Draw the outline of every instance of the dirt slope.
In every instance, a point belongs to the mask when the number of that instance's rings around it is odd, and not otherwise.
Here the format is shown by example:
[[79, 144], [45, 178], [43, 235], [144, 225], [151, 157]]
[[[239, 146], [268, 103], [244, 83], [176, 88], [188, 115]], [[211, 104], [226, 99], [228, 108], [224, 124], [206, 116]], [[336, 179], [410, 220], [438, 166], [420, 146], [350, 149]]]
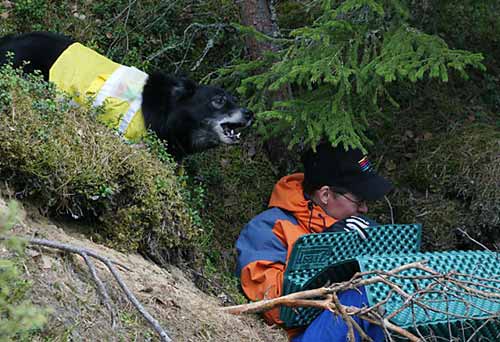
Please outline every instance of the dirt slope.
[[[163, 269], [135, 254], [126, 255], [90, 241], [69, 227], [51, 222], [37, 214], [37, 208], [23, 209], [21, 222], [14, 228], [16, 235], [43, 238], [88, 248], [127, 266], [130, 271], [117, 267], [124, 281], [147, 309], [160, 323], [174, 341], [271, 341], [275, 342], [288, 341], [281, 330], [270, 328], [254, 316], [233, 316], [222, 312], [220, 300], [209, 296], [197, 289], [181, 269], [174, 267]], [[55, 250], [37, 247], [29, 247], [24, 265], [25, 275], [33, 284], [30, 296], [34, 303], [50, 309], [50, 320], [44, 331], [32, 339], [36, 341], [153, 341], [158, 340], [157, 335], [134, 309], [104, 266], [96, 261], [99, 276], [103, 279], [118, 313], [115, 328], [111, 326], [110, 312], [101, 303], [90, 274], [82, 258]], [[0, 197], [0, 205], [6, 204]]]

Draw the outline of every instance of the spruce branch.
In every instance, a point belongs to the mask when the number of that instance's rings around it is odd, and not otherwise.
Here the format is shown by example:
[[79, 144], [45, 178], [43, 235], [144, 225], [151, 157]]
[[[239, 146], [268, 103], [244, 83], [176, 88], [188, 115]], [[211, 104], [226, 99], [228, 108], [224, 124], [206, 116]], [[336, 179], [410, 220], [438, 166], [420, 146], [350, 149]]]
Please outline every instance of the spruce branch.
[[[468, 70], [474, 68], [485, 71], [482, 54], [449, 48], [445, 41], [438, 36], [428, 34], [411, 26], [407, 8], [399, 1], [371, 1], [347, 0], [342, 2], [318, 1], [323, 5], [313, 24], [292, 30], [288, 35], [277, 40], [251, 27], [238, 27], [239, 31], [262, 41], [275, 43], [274, 47], [258, 58], [259, 63], [244, 61], [220, 71], [221, 78], [239, 84], [238, 92], [249, 100], [249, 106], [258, 114], [261, 130], [268, 136], [280, 136], [285, 138], [291, 145], [308, 145], [312, 147], [322, 138], [326, 138], [333, 144], [361, 148], [372, 141], [365, 132], [369, 126], [368, 117], [382, 115], [381, 102], [387, 101], [398, 108], [398, 99], [390, 93], [390, 83], [397, 82], [410, 84], [427, 79], [436, 79], [442, 82], [448, 82], [450, 72], [456, 72], [466, 79]], [[292, 93], [284, 92], [279, 101], [268, 101], [276, 98], [276, 93], [284, 88], [292, 89]]]

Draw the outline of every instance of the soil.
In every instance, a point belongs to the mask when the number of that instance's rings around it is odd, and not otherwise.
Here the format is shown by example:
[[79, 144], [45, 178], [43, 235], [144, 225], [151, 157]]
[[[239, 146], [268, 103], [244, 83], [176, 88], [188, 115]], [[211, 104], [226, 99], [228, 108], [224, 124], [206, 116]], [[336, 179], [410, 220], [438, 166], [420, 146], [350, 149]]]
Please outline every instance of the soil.
[[[129, 270], [116, 266], [117, 270], [125, 283], [152, 316], [156, 318], [173, 341], [264, 341], [283, 342], [287, 341], [286, 335], [281, 329], [268, 326], [257, 316], [236, 316], [225, 313], [220, 299], [204, 293], [197, 288], [185, 271], [178, 267], [161, 268], [137, 254], [124, 254], [91, 241], [79, 233], [72, 227], [59, 222], [55, 223], [38, 214], [37, 207], [29, 208], [25, 207], [21, 212], [20, 222], [12, 229], [15, 235], [48, 239], [89, 249], [118, 262], [126, 266]], [[52, 249], [28, 245], [23, 261], [24, 275], [32, 284], [28, 297], [32, 302], [46, 309], [49, 320], [43, 331], [34, 334], [31, 341], [159, 341], [158, 335], [134, 308], [104, 265], [95, 259], [98, 275], [104, 282], [118, 316], [113, 327], [110, 313], [102, 303], [88, 268], [80, 256]], [[0, 206], [5, 206], [5, 201], [0, 198]]]

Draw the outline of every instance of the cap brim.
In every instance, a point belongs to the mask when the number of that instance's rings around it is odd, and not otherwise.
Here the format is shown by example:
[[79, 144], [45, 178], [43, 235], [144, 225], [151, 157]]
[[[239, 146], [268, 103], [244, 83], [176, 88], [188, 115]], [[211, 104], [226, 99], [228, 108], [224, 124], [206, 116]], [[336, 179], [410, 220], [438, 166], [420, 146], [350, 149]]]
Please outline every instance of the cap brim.
[[353, 194], [365, 200], [370, 201], [381, 199], [384, 195], [388, 193], [393, 187], [391, 183], [383, 177], [373, 173], [366, 175], [363, 180], [357, 182], [351, 186], [349, 188]]

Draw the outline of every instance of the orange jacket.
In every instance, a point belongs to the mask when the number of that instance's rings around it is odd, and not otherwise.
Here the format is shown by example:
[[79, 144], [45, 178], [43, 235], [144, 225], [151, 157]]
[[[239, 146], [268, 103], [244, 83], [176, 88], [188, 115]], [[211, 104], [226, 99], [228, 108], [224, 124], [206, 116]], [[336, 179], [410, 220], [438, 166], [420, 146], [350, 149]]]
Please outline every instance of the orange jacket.
[[[275, 186], [270, 199], [269, 209], [253, 218], [243, 229], [236, 244], [238, 255], [238, 265], [237, 272], [240, 276], [242, 288], [247, 297], [253, 301], [278, 297], [282, 295], [283, 277], [292, 248], [296, 240], [302, 235], [321, 232], [335, 223], [336, 219], [329, 216], [318, 206], [314, 204], [304, 196], [302, 185], [303, 173], [297, 173], [282, 178]], [[264, 313], [264, 317], [268, 323], [282, 324], [279, 318], [279, 306]], [[295, 329], [289, 332], [293, 334], [299, 331]]]

